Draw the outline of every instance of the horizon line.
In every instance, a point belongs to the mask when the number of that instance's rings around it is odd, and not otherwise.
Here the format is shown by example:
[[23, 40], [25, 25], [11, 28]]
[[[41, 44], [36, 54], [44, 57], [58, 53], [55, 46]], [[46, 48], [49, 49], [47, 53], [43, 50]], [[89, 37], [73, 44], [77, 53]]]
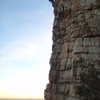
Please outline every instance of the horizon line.
[[40, 99], [34, 98], [33, 99], [27, 98], [17, 98], [19, 99], [13, 98], [0, 98], [0, 100], [44, 100], [44, 98], [38, 98]]
[[36, 100], [42, 100], [40, 99], [44, 100], [44, 98], [0, 98], [0, 100], [20, 100], [18, 99], [23, 100], [27, 100], [27, 99], [31, 100], [35, 99]]

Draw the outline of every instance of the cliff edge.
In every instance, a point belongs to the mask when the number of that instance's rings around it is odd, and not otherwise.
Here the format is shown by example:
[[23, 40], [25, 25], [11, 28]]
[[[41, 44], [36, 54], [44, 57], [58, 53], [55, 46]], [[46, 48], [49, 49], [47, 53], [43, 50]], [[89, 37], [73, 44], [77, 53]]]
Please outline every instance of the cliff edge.
[[[54, 14], [55, 16], [53, 26], [53, 38], [52, 36], [53, 41], [52, 50], [52, 54], [50, 60], [50, 64], [51, 66], [49, 74], [49, 82], [45, 90], [45, 100], [89, 100], [85, 98], [80, 96], [77, 92], [79, 84], [81, 84], [80, 77], [80, 73], [83, 72], [87, 71], [88, 68], [92, 66], [93, 66], [98, 70], [100, 70], [100, 0], [55, 0], [54, 3]], [[99, 95], [96, 96], [99, 96], [100, 94], [100, 89], [99, 91]]]

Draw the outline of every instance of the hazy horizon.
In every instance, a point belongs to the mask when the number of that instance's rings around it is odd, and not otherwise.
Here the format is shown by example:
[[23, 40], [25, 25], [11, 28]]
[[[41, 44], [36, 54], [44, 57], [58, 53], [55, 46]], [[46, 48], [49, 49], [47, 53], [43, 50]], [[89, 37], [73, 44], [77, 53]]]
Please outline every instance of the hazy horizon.
[[0, 99], [1, 100], [45, 100], [43, 99]]
[[0, 98], [0, 100], [44, 100], [44, 98]]
[[0, 100], [44, 100], [44, 98], [0, 98]]
[[0, 98], [0, 100], [44, 100], [44, 98]]

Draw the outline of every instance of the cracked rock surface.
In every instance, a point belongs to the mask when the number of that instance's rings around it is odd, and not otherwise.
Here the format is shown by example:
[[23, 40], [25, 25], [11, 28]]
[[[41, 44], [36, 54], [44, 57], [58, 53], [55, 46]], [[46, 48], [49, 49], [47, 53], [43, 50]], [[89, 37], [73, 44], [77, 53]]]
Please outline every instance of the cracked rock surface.
[[93, 65], [97, 68], [100, 69], [100, 0], [55, 0], [54, 11], [55, 19], [54, 17], [53, 30], [53, 35], [52, 39], [53, 41], [52, 50], [52, 54], [50, 60], [50, 65], [51, 67], [49, 73], [49, 82], [45, 90], [45, 100], [83, 100], [84, 97], [80, 97], [77, 93], [77, 90], [78, 84], [82, 84], [80, 82], [80, 72], [85, 70], [88, 69], [88, 66]]

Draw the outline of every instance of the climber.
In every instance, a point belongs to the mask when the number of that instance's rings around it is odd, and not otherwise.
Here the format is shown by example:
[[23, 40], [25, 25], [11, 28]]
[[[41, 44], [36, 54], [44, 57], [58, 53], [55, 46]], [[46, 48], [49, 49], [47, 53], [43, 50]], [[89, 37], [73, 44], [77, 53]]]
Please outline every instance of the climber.
[[54, 0], [49, 0], [50, 3], [51, 1], [53, 8], [54, 6]]

